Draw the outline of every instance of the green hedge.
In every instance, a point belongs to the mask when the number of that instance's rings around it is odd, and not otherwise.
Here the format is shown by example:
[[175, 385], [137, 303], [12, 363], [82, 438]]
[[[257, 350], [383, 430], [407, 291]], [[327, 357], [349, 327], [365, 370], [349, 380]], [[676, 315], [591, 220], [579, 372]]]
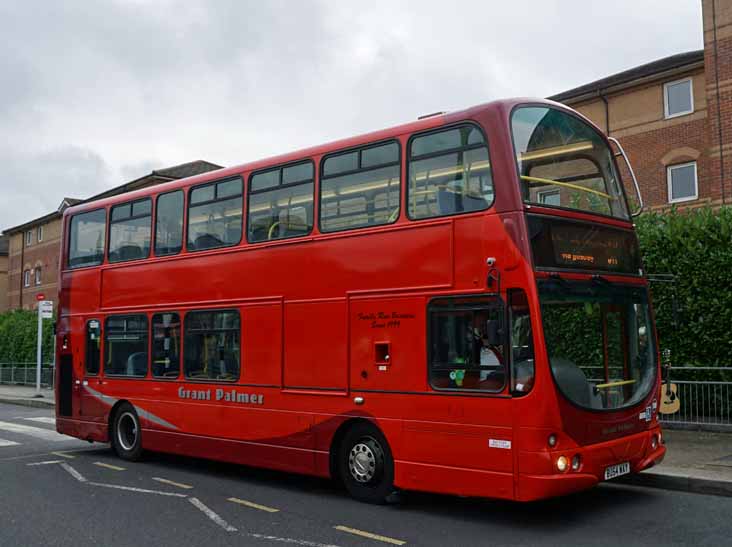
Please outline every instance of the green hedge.
[[[646, 274], [673, 274], [674, 283], [652, 282], [651, 287], [661, 348], [672, 349], [672, 365], [732, 366], [732, 207], [715, 210], [703, 209], [683, 213], [673, 210], [664, 214], [650, 213], [639, 216], [637, 228]], [[675, 291], [680, 310], [678, 326], [673, 323], [672, 296]]]
[[[34, 363], [36, 359], [37, 329], [37, 311], [16, 310], [0, 314], [0, 363], [10, 362], [15, 363], [29, 362]], [[52, 320], [44, 320], [43, 337], [43, 362], [49, 362], [53, 361], [53, 345]]]

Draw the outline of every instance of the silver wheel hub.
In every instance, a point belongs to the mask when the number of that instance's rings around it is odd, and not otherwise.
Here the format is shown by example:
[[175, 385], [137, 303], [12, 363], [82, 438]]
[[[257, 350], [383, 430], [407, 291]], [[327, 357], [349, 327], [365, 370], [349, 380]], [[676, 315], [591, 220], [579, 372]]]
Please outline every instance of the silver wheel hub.
[[362, 442], [358, 442], [351, 450], [349, 456], [349, 469], [352, 476], [355, 480], [361, 483], [366, 483], [372, 480], [376, 473], [376, 455], [371, 446]]
[[117, 423], [117, 438], [121, 447], [126, 451], [132, 451], [137, 442], [138, 431], [136, 418], [129, 412], [125, 412], [120, 417]]

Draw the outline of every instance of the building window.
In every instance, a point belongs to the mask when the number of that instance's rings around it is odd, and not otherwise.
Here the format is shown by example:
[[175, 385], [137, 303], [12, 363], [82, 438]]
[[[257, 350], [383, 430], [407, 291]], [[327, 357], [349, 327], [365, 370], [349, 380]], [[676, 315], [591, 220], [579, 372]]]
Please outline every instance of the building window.
[[323, 233], [360, 227], [394, 223], [399, 216], [400, 204], [400, 150], [397, 142], [391, 142], [330, 156], [324, 160], [321, 178], [321, 189], [320, 228]]
[[30, 286], [30, 282], [31, 274], [30, 270], [25, 270], [23, 276], [23, 281], [24, 287], [28, 287]]
[[32, 230], [28, 230], [26, 233], [26, 246], [30, 246], [32, 243]]
[[148, 361], [148, 321], [146, 315], [130, 315], [128, 316], [114, 316], [107, 318], [105, 332], [105, 374], [112, 375], [145, 377], [147, 373]]
[[670, 82], [664, 84], [664, 101], [665, 117], [668, 118], [689, 114], [694, 111], [693, 104], [693, 97], [692, 78]]
[[409, 180], [407, 200], [409, 216], [412, 220], [485, 210], [492, 205], [494, 196], [492, 179], [488, 151], [485, 139], [479, 129], [472, 124], [414, 137], [410, 145]]
[[228, 311], [205, 311], [188, 313], [185, 318], [184, 351], [184, 358], [185, 376], [190, 379], [236, 381], [239, 376], [240, 350], [240, 320], [238, 311], [226, 310]]
[[537, 192], [538, 202], [542, 204], [553, 206], [561, 206], [561, 195], [559, 190], [552, 190], [550, 191], [541, 191]]
[[313, 214], [314, 170], [312, 162], [309, 161], [254, 174], [250, 179], [248, 227], [248, 241], [255, 242], [302, 236], [310, 233], [313, 225]]
[[39, 243], [43, 241], [43, 227], [42, 225], [37, 227], [37, 240]]
[[119, 262], [144, 258], [148, 258], [150, 249], [152, 204], [149, 198], [116, 206], [112, 208], [110, 225], [109, 262]]
[[680, 202], [694, 200], [698, 198], [698, 193], [697, 170], [696, 161], [688, 163], [670, 166], [667, 169], [668, 194], [670, 203]]
[[188, 250], [201, 250], [235, 245], [240, 242], [242, 233], [242, 180], [237, 178], [194, 188], [190, 191], [189, 198], [188, 221]]
[[35, 268], [35, 285], [41, 285], [42, 281], [42, 269], [40, 266]]

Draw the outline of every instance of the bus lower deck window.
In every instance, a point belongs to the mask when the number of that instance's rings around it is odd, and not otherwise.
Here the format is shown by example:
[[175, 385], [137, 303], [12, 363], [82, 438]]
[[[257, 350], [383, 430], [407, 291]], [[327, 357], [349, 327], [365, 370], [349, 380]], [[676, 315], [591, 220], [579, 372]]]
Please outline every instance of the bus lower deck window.
[[224, 311], [203, 311], [189, 312], [185, 318], [184, 353], [185, 376], [189, 379], [236, 381], [239, 376], [240, 350], [240, 317], [237, 311], [228, 310]]

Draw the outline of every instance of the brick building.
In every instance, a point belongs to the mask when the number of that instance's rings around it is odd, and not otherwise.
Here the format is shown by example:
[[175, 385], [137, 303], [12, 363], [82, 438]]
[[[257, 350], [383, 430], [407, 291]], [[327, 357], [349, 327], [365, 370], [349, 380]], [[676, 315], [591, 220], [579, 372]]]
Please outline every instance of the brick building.
[[5, 230], [4, 234], [9, 240], [7, 276], [7, 290], [2, 290], [2, 257], [0, 256], [0, 311], [2, 311], [3, 296], [6, 295], [7, 309], [33, 309], [36, 304], [36, 296], [42, 293], [47, 300], [56, 302], [58, 289], [58, 273], [62, 227], [61, 222], [63, 211], [67, 208], [78, 203], [92, 201], [155, 185], [165, 182], [220, 169], [219, 165], [200, 160], [168, 168], [153, 171], [149, 174], [101, 193], [85, 200], [65, 198], [56, 211], [14, 227]]
[[647, 209], [661, 210], [674, 205], [678, 207], [715, 206], [732, 202], [732, 164], [729, 159], [732, 154], [732, 3], [715, 0], [702, 0], [704, 39], [704, 49], [679, 54], [636, 67], [555, 95], [550, 98], [568, 105], [586, 115], [611, 136], [618, 138], [628, 155], [636, 173]]
[[7, 295], [8, 275], [8, 255], [9, 239], [4, 236], [0, 236], [0, 314], [8, 309]]

